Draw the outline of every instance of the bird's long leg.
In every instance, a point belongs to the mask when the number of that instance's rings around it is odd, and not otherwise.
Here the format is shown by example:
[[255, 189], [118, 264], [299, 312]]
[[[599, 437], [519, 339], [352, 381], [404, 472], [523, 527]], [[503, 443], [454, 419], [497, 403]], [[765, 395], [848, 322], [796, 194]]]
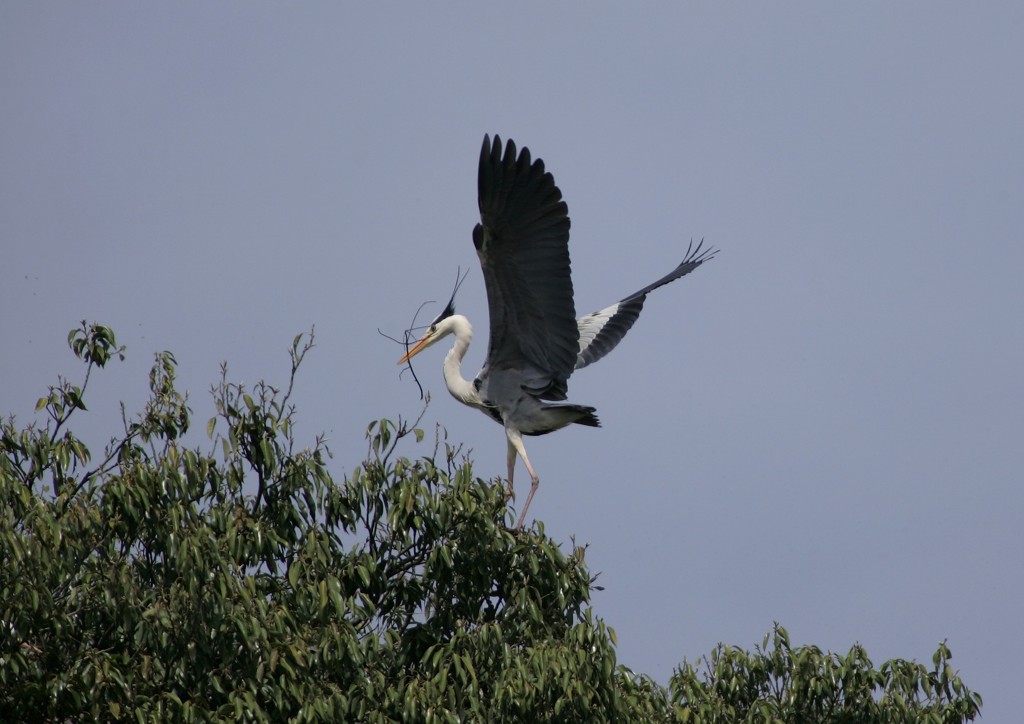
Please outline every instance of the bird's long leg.
[[517, 523], [517, 528], [522, 528], [531, 501], [539, 485], [539, 479], [530, 462], [526, 452], [521, 433], [514, 428], [505, 427], [509, 445], [508, 461], [509, 465], [509, 479], [511, 483], [515, 462], [515, 453], [521, 457], [531, 477], [531, 488]]
[[516, 446], [512, 442], [510, 435], [509, 437], [507, 451], [507, 465], [508, 473], [507, 477], [510, 487], [513, 481], [516, 459], [517, 454], [518, 454]]
[[505, 498], [506, 506], [510, 500], [514, 500], [515, 496], [513, 484], [513, 480], [517, 454], [518, 454], [516, 449], [509, 438], [507, 448], [508, 488]]

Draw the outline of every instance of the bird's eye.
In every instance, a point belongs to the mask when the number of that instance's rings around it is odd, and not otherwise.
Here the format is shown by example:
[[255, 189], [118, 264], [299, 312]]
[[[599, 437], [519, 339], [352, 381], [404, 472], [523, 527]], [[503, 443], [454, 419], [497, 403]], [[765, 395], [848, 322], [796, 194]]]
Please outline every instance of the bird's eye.
[[434, 333], [438, 330], [437, 329], [436, 325], [431, 325], [430, 329], [429, 330], [430, 333]]

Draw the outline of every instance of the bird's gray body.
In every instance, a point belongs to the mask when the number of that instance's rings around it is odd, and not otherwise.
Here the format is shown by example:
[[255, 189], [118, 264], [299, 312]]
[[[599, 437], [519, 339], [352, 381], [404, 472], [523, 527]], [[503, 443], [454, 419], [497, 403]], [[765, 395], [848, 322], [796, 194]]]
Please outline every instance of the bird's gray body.
[[481, 221], [474, 229], [473, 239], [485, 278], [491, 326], [486, 364], [473, 381], [492, 418], [527, 435], [541, 435], [573, 423], [600, 426], [593, 407], [565, 403], [569, 378], [574, 371], [595, 362], [613, 349], [634, 323], [649, 292], [691, 271], [708, 257], [692, 250], [672, 273], [615, 304], [576, 320], [568, 245], [570, 224], [567, 206], [542, 160], [531, 161], [530, 151], [524, 147], [517, 157], [515, 144], [509, 139], [503, 155], [500, 137], [491, 144], [485, 136], [478, 172], [478, 199]]

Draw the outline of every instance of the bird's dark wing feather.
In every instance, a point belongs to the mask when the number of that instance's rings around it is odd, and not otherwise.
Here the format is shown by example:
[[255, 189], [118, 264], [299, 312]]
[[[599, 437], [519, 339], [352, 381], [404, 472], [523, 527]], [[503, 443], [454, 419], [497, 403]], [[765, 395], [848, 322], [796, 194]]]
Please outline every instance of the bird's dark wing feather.
[[565, 399], [568, 378], [575, 367], [579, 348], [579, 333], [575, 317], [568, 245], [570, 222], [566, 205], [550, 173], [546, 173], [542, 159], [533, 160], [525, 146], [517, 156], [515, 144], [509, 139], [503, 153], [499, 136], [492, 141], [485, 135], [480, 158], [478, 181], [478, 199], [482, 222], [474, 228], [473, 238], [485, 279], [490, 317], [490, 340], [485, 369], [493, 376], [498, 370], [517, 370], [523, 374], [522, 387], [545, 399]]
[[701, 252], [703, 241], [694, 249], [691, 245], [684, 260], [670, 273], [653, 283], [604, 309], [585, 316], [578, 320], [579, 335], [579, 351], [575, 365], [577, 370], [600, 359], [610, 352], [624, 337], [638, 317], [642, 309], [648, 293], [687, 274], [714, 256], [716, 250], [710, 249]]

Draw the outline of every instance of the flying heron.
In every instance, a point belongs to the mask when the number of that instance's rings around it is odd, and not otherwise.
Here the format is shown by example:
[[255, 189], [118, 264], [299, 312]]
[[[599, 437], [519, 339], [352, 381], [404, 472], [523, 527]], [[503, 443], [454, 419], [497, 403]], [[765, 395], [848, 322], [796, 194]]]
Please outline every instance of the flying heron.
[[455, 335], [455, 343], [444, 359], [443, 374], [449, 392], [462, 403], [477, 408], [504, 426], [507, 439], [507, 478], [512, 485], [517, 454], [522, 459], [531, 478], [531, 488], [516, 526], [521, 527], [540, 481], [524, 447], [523, 435], [543, 435], [574, 423], [595, 427], [600, 426], [594, 407], [567, 403], [567, 382], [572, 373], [602, 358], [618, 344], [639, 316], [648, 293], [691, 272], [717, 252], [691, 244], [683, 261], [669, 274], [604, 309], [576, 319], [568, 246], [570, 219], [560, 191], [541, 159], [533, 160], [526, 146], [518, 153], [510, 138], [503, 149], [500, 138], [485, 135], [479, 160], [478, 201], [482, 221], [473, 229], [473, 240], [482, 268], [487, 293], [490, 322], [489, 346], [483, 368], [472, 381], [462, 378], [461, 363], [473, 337], [469, 319], [455, 312], [454, 293], [446, 307], [398, 363], [402, 364], [448, 335]]

